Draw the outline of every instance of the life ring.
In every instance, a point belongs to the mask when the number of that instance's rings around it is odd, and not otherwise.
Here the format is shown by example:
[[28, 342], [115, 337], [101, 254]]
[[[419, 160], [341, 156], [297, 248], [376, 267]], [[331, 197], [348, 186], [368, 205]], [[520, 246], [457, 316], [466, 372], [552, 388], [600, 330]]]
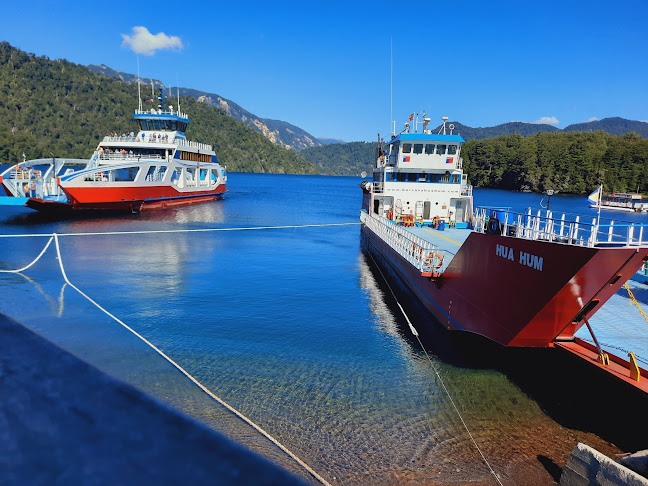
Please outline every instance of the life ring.
[[443, 265], [443, 257], [441, 254], [437, 253], [430, 253], [426, 259], [424, 264], [428, 267], [432, 267], [434, 261], [436, 258], [439, 262], [436, 266], [435, 268], [438, 269], [442, 267]]

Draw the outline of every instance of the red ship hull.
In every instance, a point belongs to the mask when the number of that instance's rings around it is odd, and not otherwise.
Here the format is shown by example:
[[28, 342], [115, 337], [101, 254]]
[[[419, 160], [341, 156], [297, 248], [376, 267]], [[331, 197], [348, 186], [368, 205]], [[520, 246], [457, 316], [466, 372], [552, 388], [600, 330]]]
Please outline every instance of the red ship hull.
[[581, 316], [590, 317], [636, 272], [648, 256], [648, 248], [593, 248], [508, 237], [474, 232], [469, 235], [441, 277], [435, 278], [426, 277], [368, 228], [363, 226], [365, 249], [392, 269], [445, 329], [476, 333], [505, 346], [528, 347], [548, 347], [556, 340], [570, 340], [583, 323]]
[[33, 198], [29, 199], [26, 205], [31, 208], [42, 212], [55, 213], [66, 213], [74, 211], [130, 211], [134, 212], [146, 210], [183, 206], [212, 201], [221, 198], [226, 189], [225, 184], [220, 184], [215, 190], [205, 191], [181, 192], [170, 186], [120, 187], [86, 187], [62, 188], [70, 202], [59, 202]]

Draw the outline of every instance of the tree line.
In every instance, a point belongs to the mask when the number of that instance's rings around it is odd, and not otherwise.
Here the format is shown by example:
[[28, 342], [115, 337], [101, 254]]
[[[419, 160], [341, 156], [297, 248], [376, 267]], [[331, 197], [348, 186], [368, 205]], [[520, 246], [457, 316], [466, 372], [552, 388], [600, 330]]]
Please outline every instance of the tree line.
[[525, 137], [518, 134], [507, 135], [481, 140], [470, 140], [463, 145], [464, 171], [474, 186], [521, 191], [543, 192], [550, 190], [564, 193], [587, 194], [603, 183], [606, 192], [637, 192], [648, 193], [648, 141], [637, 134], [611, 135], [602, 131], [594, 132], [542, 133]]

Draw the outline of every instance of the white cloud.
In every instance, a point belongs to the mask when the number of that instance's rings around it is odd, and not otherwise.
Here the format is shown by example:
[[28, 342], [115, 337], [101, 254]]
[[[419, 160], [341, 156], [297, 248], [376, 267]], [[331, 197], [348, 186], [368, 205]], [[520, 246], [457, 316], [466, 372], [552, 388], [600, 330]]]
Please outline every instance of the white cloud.
[[137, 54], [152, 55], [159, 50], [180, 50], [184, 47], [180, 38], [176, 36], [169, 36], [162, 32], [152, 35], [146, 27], [140, 26], [135, 26], [132, 30], [132, 35], [121, 34], [123, 39], [122, 47], [127, 47]]
[[599, 118], [595, 117], [591, 117], [586, 121], [588, 122], [599, 121]]
[[561, 122], [555, 117], [550, 117], [544, 116], [546, 117], [542, 117], [538, 120], [529, 123], [536, 124], [542, 124], [557, 125]]

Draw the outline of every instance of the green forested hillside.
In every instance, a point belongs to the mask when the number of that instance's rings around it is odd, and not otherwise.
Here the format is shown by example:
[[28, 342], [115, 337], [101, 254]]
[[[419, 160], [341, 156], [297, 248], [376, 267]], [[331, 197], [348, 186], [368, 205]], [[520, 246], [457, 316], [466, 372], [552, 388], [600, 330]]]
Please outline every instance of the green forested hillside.
[[[93, 73], [86, 68], [64, 60], [52, 60], [26, 53], [2, 42], [0, 46], [0, 163], [14, 163], [21, 160], [24, 152], [28, 159], [50, 157], [52, 153], [59, 157], [87, 158], [101, 138], [109, 132], [129, 132], [137, 129], [130, 117], [137, 106], [137, 86]], [[297, 153], [275, 145], [248, 127], [236, 121], [220, 110], [188, 98], [181, 98], [182, 110], [188, 113], [192, 121], [187, 132], [188, 138], [214, 145], [218, 158], [232, 171], [245, 171], [287, 173], [319, 173], [317, 169]]]
[[376, 160], [376, 143], [360, 142], [351, 142], [344, 144], [332, 144], [305, 149], [300, 152], [303, 157], [320, 169], [323, 173], [341, 175], [359, 175], [364, 171], [371, 174]]
[[489, 139], [468, 141], [463, 148], [464, 170], [473, 186], [519, 190], [527, 190], [540, 192], [552, 189], [559, 192], [584, 194], [590, 192], [603, 182], [605, 191], [630, 192], [648, 192], [648, 141], [635, 133], [614, 136], [601, 131], [586, 133], [573, 132], [563, 133], [542, 133], [526, 137], [516, 134], [496, 137]]

